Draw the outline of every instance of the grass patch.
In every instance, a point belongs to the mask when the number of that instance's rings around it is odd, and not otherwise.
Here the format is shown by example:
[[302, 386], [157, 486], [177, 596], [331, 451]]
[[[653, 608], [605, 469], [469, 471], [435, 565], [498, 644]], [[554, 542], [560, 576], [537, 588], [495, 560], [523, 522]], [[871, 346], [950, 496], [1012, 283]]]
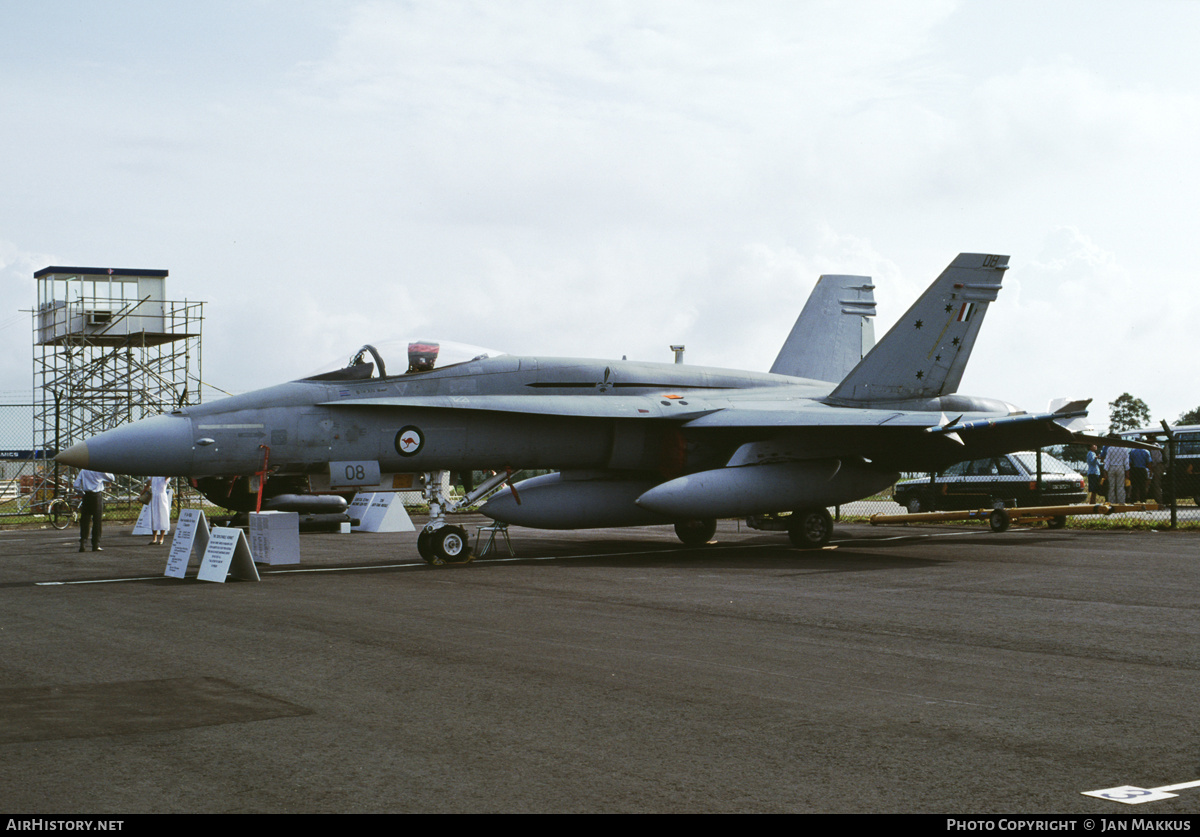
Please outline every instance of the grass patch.
[[[1171, 527], [1169, 517], [1165, 519], [1149, 520], [1115, 517], [1091, 520], [1084, 518], [1068, 518], [1067, 528], [1074, 529], [1150, 531], [1173, 531]], [[1174, 531], [1200, 531], [1200, 522], [1192, 521], [1182, 521], [1177, 524]]]
[[[1082, 530], [1177, 531], [1200, 531], [1200, 522], [1192, 521], [1182, 521], [1172, 530], [1169, 518], [1150, 520], [1121, 517], [1103, 517], [1097, 516], [1093, 518], [1079, 516], [1067, 518], [1066, 529]], [[977, 527], [990, 525], [986, 519], [965, 519], [954, 521], [933, 521], [902, 523], [887, 523], [873, 524], [879, 527], [918, 526]], [[852, 523], [871, 524], [870, 516], [842, 514], [834, 523]], [[1023, 521], [1015, 518], [1010, 525], [1016, 527], [1046, 527], [1043, 521]]]

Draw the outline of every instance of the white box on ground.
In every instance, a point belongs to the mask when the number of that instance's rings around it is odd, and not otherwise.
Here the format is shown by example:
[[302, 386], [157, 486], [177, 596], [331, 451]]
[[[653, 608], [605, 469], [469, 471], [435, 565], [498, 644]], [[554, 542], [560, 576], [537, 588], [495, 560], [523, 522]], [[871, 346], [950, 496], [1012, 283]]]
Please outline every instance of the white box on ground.
[[299, 514], [295, 512], [269, 511], [249, 514], [250, 549], [255, 561], [271, 565], [300, 563], [299, 544]]

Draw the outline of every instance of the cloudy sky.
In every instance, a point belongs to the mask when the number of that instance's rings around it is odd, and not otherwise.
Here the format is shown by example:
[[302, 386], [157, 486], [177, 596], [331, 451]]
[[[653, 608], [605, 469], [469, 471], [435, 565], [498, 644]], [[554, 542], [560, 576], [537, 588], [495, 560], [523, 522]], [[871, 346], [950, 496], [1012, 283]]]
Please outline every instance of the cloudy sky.
[[688, 362], [766, 370], [821, 272], [867, 274], [876, 278], [880, 335], [959, 251], [1011, 254], [1011, 264], [960, 389], [1040, 410], [1055, 396], [1093, 397], [1097, 424], [1107, 422], [1107, 403], [1126, 390], [1146, 400], [1157, 420], [1200, 405], [1197, 296], [1189, 255], [1200, 202], [1200, 3], [1176, 1], [834, 2], [453, 2], [256, 1], [92, 2], [0, 0], [0, 399], [20, 402], [30, 396], [33, 271], [52, 264], [169, 269], [169, 297], [205, 300], [204, 373], [209, 382], [235, 393], [302, 376], [367, 342], [413, 336], [467, 342], [517, 353], [671, 361], [669, 343], [686, 343]]

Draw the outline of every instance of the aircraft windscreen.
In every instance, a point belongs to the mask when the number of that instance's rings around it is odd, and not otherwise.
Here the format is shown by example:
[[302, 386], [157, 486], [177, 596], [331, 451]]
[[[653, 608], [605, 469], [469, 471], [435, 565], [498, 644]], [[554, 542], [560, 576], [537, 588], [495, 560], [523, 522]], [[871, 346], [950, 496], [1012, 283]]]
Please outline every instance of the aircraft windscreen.
[[483, 358], [496, 357], [506, 353], [465, 343], [427, 339], [391, 339], [365, 344], [350, 355], [348, 363], [344, 358], [329, 362], [305, 378], [311, 380], [360, 380], [428, 371]]

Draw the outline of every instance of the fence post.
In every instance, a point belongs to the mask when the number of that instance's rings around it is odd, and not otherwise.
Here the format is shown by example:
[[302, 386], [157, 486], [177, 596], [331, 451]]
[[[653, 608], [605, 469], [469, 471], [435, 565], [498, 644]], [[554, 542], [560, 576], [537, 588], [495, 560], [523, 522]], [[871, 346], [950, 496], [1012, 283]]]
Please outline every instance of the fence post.
[[[55, 402], [55, 456], [62, 450], [60, 437], [61, 433], [60, 425], [61, 403], [61, 391], [55, 390], [53, 394]], [[53, 474], [53, 498], [58, 500], [60, 489], [60, 465], [55, 457]]]
[[1178, 487], [1177, 474], [1176, 447], [1174, 435], [1166, 420], [1159, 420], [1167, 437], [1167, 446], [1168, 450], [1167, 460], [1170, 477], [1171, 529], [1177, 529]]

